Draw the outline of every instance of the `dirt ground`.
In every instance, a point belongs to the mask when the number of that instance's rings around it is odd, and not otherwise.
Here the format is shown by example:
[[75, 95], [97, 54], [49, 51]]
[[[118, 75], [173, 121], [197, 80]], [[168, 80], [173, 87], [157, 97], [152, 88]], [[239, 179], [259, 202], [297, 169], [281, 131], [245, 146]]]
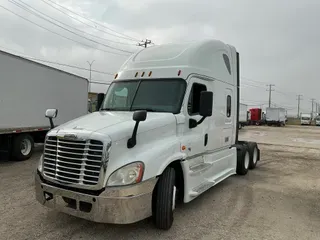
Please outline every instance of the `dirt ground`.
[[34, 174], [40, 153], [41, 148], [33, 158], [24, 162], [16, 162], [0, 161], [0, 239], [16, 240], [29, 239], [93, 239], [106, 240], [137, 239], [141, 240], [150, 239], [197, 239], [201, 240], [230, 239], [266, 239], [270, 240], [295, 239], [320, 239], [320, 128], [295, 126], [277, 127], [259, 127], [246, 127], [241, 130], [240, 136], [242, 140], [258, 141], [261, 151], [261, 160], [255, 170], [251, 171], [244, 177], [234, 176], [214, 187], [190, 203], [179, 206], [175, 212], [175, 221], [173, 227], [168, 231], [162, 231], [155, 229], [149, 219], [135, 224], [122, 226], [93, 223], [47, 209], [35, 201], [34, 192]]

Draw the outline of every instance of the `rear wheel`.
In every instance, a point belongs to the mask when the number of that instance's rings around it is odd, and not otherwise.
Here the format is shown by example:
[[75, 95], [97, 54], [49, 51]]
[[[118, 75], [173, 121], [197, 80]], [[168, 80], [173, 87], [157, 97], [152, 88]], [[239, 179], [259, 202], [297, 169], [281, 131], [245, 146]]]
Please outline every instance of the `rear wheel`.
[[258, 150], [257, 143], [253, 142], [248, 142], [247, 147], [248, 145], [248, 150], [250, 159], [249, 164], [249, 169], [254, 169], [256, 166], [258, 159]]
[[176, 197], [175, 174], [175, 169], [168, 167], [163, 173], [160, 177], [156, 186], [155, 191], [153, 205], [154, 203], [153, 210], [153, 221], [155, 225], [158, 229], [169, 230], [173, 223], [173, 211], [175, 207]]
[[237, 164], [236, 173], [239, 175], [246, 175], [248, 171], [250, 162], [250, 157], [248, 149], [246, 145], [244, 145], [237, 149]]
[[34, 148], [34, 140], [32, 136], [28, 134], [22, 134], [17, 136], [16, 136], [13, 141], [13, 150], [12, 154], [15, 159], [16, 160], [21, 161], [26, 160], [30, 158], [33, 152]]

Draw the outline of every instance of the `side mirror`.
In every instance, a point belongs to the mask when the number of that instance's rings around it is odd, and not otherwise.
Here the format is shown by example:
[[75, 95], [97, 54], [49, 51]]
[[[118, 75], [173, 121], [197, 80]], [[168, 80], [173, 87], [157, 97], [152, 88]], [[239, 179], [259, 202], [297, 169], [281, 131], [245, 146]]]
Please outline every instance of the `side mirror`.
[[136, 137], [139, 124], [141, 121], [145, 121], [147, 116], [147, 111], [145, 110], [138, 110], [134, 112], [133, 116], [133, 120], [136, 122], [134, 128], [132, 135], [132, 136], [129, 140], [128, 138], [127, 147], [129, 148], [133, 148], [136, 144]]
[[104, 99], [105, 95], [104, 93], [99, 93], [97, 96], [97, 102], [96, 111], [99, 111]]
[[200, 95], [200, 96], [199, 115], [203, 117], [197, 122], [195, 119], [189, 119], [189, 128], [194, 128], [196, 127], [204, 121], [206, 117], [208, 117], [212, 116], [213, 100], [213, 93], [209, 91], [202, 91]]
[[137, 110], [139, 111], [135, 111], [133, 115], [133, 120], [137, 122], [138, 121], [145, 121], [147, 116], [147, 111], [145, 110]]
[[204, 117], [208, 117], [212, 116], [213, 98], [213, 93], [209, 91], [202, 91], [200, 97], [200, 101], [199, 112], [200, 116]]
[[57, 117], [58, 113], [58, 109], [47, 109], [45, 115], [48, 119], [49, 118], [51, 130], [52, 129], [54, 128], [53, 120], [52, 119]]
[[45, 115], [47, 118], [56, 118], [58, 113], [58, 109], [47, 109]]

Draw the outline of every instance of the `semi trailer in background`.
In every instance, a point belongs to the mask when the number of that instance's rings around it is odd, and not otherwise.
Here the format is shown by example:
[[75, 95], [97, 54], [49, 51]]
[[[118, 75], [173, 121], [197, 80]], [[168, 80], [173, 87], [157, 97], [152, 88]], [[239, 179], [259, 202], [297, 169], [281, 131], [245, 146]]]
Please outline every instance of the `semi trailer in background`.
[[239, 129], [240, 129], [244, 126], [248, 125], [248, 106], [245, 104], [240, 103], [239, 114]]
[[9, 153], [9, 157], [19, 160], [25, 160], [31, 157], [34, 147], [34, 143], [43, 143], [47, 132], [50, 128], [50, 124], [44, 114], [47, 108], [56, 108], [60, 111], [54, 124], [59, 125], [75, 118], [77, 118], [88, 113], [88, 80], [84, 78], [14, 55], [6, 52], [0, 51], [0, 87], [0, 148], [1, 152]]
[[282, 108], [267, 107], [266, 110], [266, 123], [268, 126], [275, 125], [280, 126], [284, 126], [286, 123], [286, 109]]

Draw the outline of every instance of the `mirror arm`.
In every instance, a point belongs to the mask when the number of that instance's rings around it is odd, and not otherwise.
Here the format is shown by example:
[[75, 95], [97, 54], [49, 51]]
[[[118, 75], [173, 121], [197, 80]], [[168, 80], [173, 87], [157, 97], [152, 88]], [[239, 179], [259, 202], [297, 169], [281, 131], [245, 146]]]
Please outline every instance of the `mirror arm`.
[[140, 121], [136, 121], [132, 135], [133, 136], [129, 139], [128, 140], [127, 144], [127, 148], [129, 148], [129, 149], [134, 147], [136, 144], [136, 138], [138, 126]]
[[49, 118], [50, 124], [50, 128], [53, 129], [54, 128], [53, 119], [51, 118]]
[[197, 123], [198, 126], [200, 124], [205, 120], [206, 116], [203, 116]]

